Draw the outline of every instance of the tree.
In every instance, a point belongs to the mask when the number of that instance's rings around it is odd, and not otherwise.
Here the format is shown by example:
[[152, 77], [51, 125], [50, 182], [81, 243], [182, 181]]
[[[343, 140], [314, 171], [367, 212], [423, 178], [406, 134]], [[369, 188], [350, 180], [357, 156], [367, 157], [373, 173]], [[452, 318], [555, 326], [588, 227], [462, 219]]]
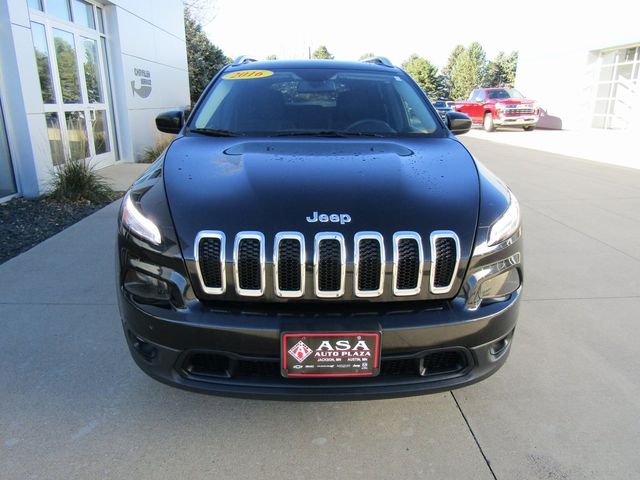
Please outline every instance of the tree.
[[475, 88], [481, 85], [485, 77], [487, 65], [486, 54], [479, 42], [474, 42], [458, 55], [450, 75], [451, 87], [450, 94], [451, 98], [458, 100], [466, 99], [471, 91]]
[[441, 75], [439, 75], [437, 67], [424, 58], [414, 53], [406, 61], [402, 63], [402, 67], [416, 82], [427, 94], [432, 99], [438, 99], [445, 93], [444, 88], [444, 83]]
[[335, 58], [334, 57], [328, 50], [326, 46], [322, 45], [321, 44], [312, 54], [312, 58], [317, 59], [326, 59], [330, 60]]
[[211, 43], [202, 29], [201, 25], [193, 16], [187, 7], [184, 12], [185, 34], [187, 53], [187, 58], [190, 87], [190, 95], [192, 104], [196, 102], [206, 87], [209, 82], [222, 67], [230, 62], [221, 49]]
[[454, 48], [450, 54], [446, 65], [442, 70], [443, 87], [445, 91], [444, 96], [446, 98], [451, 98], [451, 75], [455, 66], [455, 64], [459, 56], [465, 51], [465, 47], [461, 44], [457, 44]]
[[365, 53], [361, 55], [358, 59], [360, 61], [366, 60], [366, 59], [375, 57], [376, 56], [375, 54], [371, 52], [372, 53]]
[[271, 54], [266, 57], [266, 60], [277, 60], [277, 55], [273, 54]]
[[488, 87], [511, 86], [515, 83], [515, 78], [518, 56], [518, 52], [514, 51], [507, 55], [501, 50], [493, 61], [488, 62], [485, 74], [485, 78], [483, 84]]

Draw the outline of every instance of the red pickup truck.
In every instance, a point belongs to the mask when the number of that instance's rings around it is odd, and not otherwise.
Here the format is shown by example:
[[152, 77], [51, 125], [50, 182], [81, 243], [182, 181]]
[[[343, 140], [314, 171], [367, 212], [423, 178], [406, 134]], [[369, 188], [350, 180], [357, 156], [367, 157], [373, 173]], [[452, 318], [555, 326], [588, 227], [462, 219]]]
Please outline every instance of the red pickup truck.
[[538, 120], [538, 108], [535, 101], [527, 99], [518, 91], [512, 88], [477, 88], [472, 91], [467, 101], [454, 103], [455, 110], [467, 114], [474, 124], [482, 125], [487, 132], [495, 131], [498, 126], [521, 126], [526, 131], [534, 130]]

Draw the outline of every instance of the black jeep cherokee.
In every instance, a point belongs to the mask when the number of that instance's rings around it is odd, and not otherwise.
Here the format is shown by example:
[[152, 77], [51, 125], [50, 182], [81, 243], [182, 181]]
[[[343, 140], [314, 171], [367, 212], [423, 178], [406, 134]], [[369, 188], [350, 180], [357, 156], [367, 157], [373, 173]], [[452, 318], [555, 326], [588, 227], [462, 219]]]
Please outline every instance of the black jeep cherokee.
[[308, 61], [257, 62], [243, 57], [221, 71], [213, 80], [185, 123], [182, 112], [168, 112], [155, 119], [160, 130], [179, 134], [162, 155], [132, 187], [121, 204], [117, 246], [117, 286], [124, 331], [133, 358], [146, 373], [162, 382], [196, 391], [235, 396], [324, 400], [380, 398], [430, 393], [460, 387], [484, 379], [500, 368], [508, 354], [516, 323], [523, 276], [520, 210], [516, 198], [502, 182], [478, 163], [453, 134], [467, 132], [471, 122], [463, 113], [449, 112], [444, 123], [421, 90], [405, 72], [379, 57], [364, 62]]

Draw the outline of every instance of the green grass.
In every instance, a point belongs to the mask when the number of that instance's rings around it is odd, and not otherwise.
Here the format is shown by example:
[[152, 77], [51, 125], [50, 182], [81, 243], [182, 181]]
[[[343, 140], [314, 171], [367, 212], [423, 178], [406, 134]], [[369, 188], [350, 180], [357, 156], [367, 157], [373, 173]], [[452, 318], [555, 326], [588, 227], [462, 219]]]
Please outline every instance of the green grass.
[[173, 141], [174, 137], [173, 135], [169, 136], [165, 135], [166, 136], [159, 137], [154, 145], [145, 149], [144, 150], [140, 158], [140, 163], [153, 163], [163, 152], [172, 141]]
[[49, 196], [57, 200], [71, 202], [87, 202], [96, 203], [108, 201], [115, 198], [115, 193], [104, 178], [100, 176], [90, 164], [89, 160], [83, 159], [84, 160], [68, 161], [55, 168], [53, 172]]

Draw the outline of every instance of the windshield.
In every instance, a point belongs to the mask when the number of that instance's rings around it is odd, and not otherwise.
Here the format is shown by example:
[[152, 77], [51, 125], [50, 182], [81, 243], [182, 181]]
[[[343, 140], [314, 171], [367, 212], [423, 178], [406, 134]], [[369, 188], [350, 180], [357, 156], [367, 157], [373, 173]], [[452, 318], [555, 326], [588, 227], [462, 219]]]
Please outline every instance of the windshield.
[[517, 90], [515, 89], [491, 89], [486, 91], [489, 99], [522, 99], [526, 98]]
[[189, 130], [204, 134], [223, 135], [287, 136], [292, 135], [364, 136], [429, 135], [438, 129], [438, 122], [414, 87], [402, 77], [393, 72], [385, 73], [365, 71], [322, 68], [299, 69], [237, 70], [223, 75], [210, 90], [189, 124]]

